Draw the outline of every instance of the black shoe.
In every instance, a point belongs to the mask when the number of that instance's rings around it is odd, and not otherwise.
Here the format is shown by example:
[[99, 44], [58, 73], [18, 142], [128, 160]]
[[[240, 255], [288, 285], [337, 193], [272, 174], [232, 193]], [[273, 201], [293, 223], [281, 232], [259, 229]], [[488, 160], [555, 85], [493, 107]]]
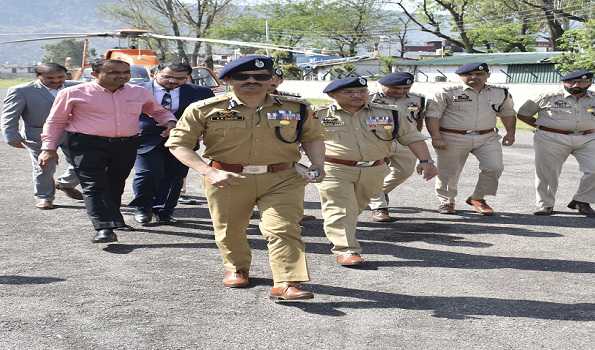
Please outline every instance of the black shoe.
[[553, 214], [553, 208], [551, 207], [542, 207], [533, 213], [534, 215], [541, 216], [548, 216]]
[[125, 231], [131, 232], [136, 230], [135, 228], [129, 225], [125, 224], [122, 226], [114, 228], [114, 230]]
[[177, 223], [178, 221], [177, 219], [171, 216], [157, 216], [157, 223], [160, 224], [164, 225], [173, 224]]
[[199, 205], [200, 203], [198, 200], [186, 197], [180, 197], [178, 200], [178, 204], [191, 205]]
[[568, 208], [578, 210], [579, 213], [589, 217], [595, 217], [595, 210], [593, 210], [589, 203], [573, 200], [568, 204]]
[[141, 224], [145, 224], [150, 223], [152, 219], [152, 215], [151, 214], [144, 211], [140, 210], [137, 209], [134, 214], [134, 220], [137, 222]]
[[115, 242], [117, 241], [117, 237], [115, 233], [114, 233], [112, 229], [101, 229], [96, 231], [96, 234], [92, 241], [94, 243], [104, 243]]

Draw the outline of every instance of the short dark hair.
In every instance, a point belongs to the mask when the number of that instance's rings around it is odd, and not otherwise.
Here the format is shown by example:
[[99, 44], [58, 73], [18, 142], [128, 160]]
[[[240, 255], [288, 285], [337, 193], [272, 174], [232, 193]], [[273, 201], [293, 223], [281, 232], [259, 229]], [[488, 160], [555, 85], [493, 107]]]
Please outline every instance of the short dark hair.
[[45, 73], [58, 73], [60, 72], [67, 73], [67, 69], [63, 66], [59, 64], [55, 63], [44, 63], [37, 65], [34, 70], [36, 74], [36, 76], [39, 76]]
[[172, 71], [175, 72], [184, 72], [191, 76], [192, 72], [192, 67], [186, 63], [169, 63], [171, 64], [163, 65], [159, 65], [158, 67], [158, 71], [161, 71], [167, 68]]
[[98, 73], [102, 71], [103, 67], [107, 64], [111, 63], [118, 64], [123, 64], [130, 65], [128, 62], [120, 60], [112, 59], [100, 59], [91, 63], [92, 71], [96, 73]]

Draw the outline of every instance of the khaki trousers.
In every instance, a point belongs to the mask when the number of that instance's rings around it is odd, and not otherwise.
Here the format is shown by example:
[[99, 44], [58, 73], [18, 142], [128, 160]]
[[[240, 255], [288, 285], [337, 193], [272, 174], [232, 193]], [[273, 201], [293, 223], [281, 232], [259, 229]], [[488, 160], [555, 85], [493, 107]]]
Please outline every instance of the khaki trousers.
[[573, 198], [574, 200], [589, 203], [595, 203], [595, 135], [566, 135], [549, 132], [541, 130], [537, 130], [534, 135], [535, 162], [536, 170], [535, 176], [536, 182], [536, 204], [538, 208], [549, 207], [554, 207], [559, 178], [561, 173], [563, 164], [569, 155], [573, 155], [579, 163], [579, 168], [583, 175], [580, 180], [579, 187]]
[[388, 194], [405, 181], [414, 173], [417, 160], [416, 156], [409, 149], [409, 148], [397, 143], [396, 150], [389, 158], [388, 174], [384, 178], [384, 182], [382, 186], [382, 192], [380, 192], [371, 198], [369, 206], [372, 210], [383, 208], [388, 208]]
[[325, 163], [326, 176], [322, 182], [317, 185], [320, 195], [325, 234], [333, 245], [332, 252], [336, 254], [351, 253], [361, 253], [361, 248], [356, 238], [357, 219], [359, 215], [367, 206], [371, 197], [376, 194], [381, 187], [383, 178], [386, 171], [386, 165], [371, 167], [355, 167]]
[[253, 207], [257, 206], [260, 212], [260, 231], [266, 239], [269, 253], [269, 259], [274, 282], [301, 282], [310, 280], [305, 257], [305, 248], [301, 236], [301, 229], [299, 223], [302, 217], [305, 182], [293, 169], [257, 175], [248, 175], [237, 185], [220, 188], [213, 186], [204, 179], [204, 187], [214, 227], [216, 242], [222, 256], [225, 269], [229, 271], [249, 271], [251, 263], [251, 252], [246, 233]]
[[502, 148], [498, 134], [494, 132], [482, 135], [462, 135], [450, 133], [441, 133], [442, 137], [447, 143], [447, 149], [443, 150], [436, 150], [438, 174], [435, 186], [436, 194], [441, 203], [454, 203], [457, 195], [457, 190], [459, 178], [469, 154], [473, 154], [479, 161], [480, 174], [473, 193], [471, 197], [475, 199], [482, 199], [487, 195], [495, 195], [497, 191], [499, 178], [503, 170], [503, 163]]

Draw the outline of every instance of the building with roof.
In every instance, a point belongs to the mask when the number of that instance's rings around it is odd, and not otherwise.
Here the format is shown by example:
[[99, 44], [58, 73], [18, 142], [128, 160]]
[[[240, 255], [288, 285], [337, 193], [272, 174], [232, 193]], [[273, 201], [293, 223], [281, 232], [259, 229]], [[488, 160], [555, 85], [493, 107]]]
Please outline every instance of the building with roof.
[[[316, 62], [310, 62], [297, 65], [304, 73], [304, 80], [332, 80], [338, 78], [337, 73], [339, 68], [346, 65], [352, 66], [355, 70], [350, 73], [365, 77], [376, 77], [383, 74], [383, 64], [379, 57], [373, 55], [371, 56], [358, 56], [327, 60]], [[416, 62], [411, 60], [394, 58], [395, 59], [394, 64], [398, 64], [412, 62]], [[403, 70], [409, 71], [413, 69], [412, 67], [405, 68], [405, 64]]]
[[455, 71], [461, 65], [474, 62], [484, 62], [489, 65], [491, 74], [489, 82], [495, 84], [524, 83], [555, 83], [559, 82], [560, 75], [556, 70], [552, 59], [562, 54], [562, 52], [518, 52], [512, 53], [468, 54], [461, 54], [438, 58], [424, 59], [416, 61], [399, 61], [393, 69], [400, 71], [409, 71], [415, 75], [418, 82], [460, 82], [459, 78]]

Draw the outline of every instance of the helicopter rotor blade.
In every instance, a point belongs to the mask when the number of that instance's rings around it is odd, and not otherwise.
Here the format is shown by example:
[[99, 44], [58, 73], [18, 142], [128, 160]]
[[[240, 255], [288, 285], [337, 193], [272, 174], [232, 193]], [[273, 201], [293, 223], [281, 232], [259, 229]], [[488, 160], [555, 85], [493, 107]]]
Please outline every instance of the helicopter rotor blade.
[[206, 42], [218, 44], [241, 46], [248, 47], [268, 49], [272, 50], [292, 52], [299, 53], [307, 53], [306, 50], [302, 50], [289, 47], [283, 47], [265, 44], [263, 43], [256, 43], [240, 41], [218, 39], [200, 38], [190, 37], [170, 36], [148, 33], [143, 36], [157, 39], [174, 40], [197, 42]]
[[60, 35], [58, 36], [42, 37], [26, 39], [13, 40], [9, 41], [0, 42], [0, 45], [6, 44], [19, 43], [30, 42], [41, 41], [45, 41], [65, 39], [85, 38], [98, 37], [116, 37], [120, 35], [117, 33], [89, 33], [85, 34]]

